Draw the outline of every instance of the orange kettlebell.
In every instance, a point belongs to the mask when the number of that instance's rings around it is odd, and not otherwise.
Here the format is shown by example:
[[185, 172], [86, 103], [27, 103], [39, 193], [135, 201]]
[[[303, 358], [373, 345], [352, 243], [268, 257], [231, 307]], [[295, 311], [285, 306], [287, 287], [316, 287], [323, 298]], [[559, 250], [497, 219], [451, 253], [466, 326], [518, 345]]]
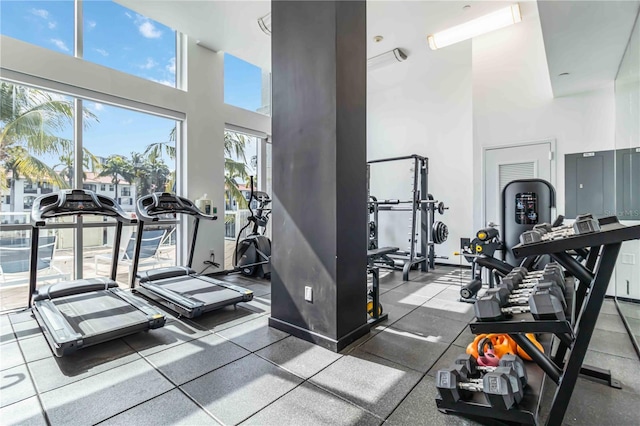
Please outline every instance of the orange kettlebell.
[[479, 345], [483, 338], [489, 339], [493, 347], [493, 351], [498, 358], [500, 358], [506, 354], [516, 354], [516, 349], [511, 345], [512, 340], [505, 334], [481, 334], [476, 336], [473, 342], [467, 346], [466, 353], [471, 355], [477, 359], [479, 355], [478, 350]]

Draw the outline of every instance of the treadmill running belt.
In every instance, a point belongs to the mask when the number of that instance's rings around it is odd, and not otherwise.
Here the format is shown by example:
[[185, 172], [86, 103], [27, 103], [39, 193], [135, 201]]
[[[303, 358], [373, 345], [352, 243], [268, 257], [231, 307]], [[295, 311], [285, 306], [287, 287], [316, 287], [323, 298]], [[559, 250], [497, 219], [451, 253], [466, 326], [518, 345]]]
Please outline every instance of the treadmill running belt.
[[195, 278], [186, 279], [182, 278], [178, 280], [168, 280], [164, 282], [156, 282], [155, 284], [162, 287], [187, 297], [204, 302], [206, 304], [210, 304], [231, 299], [242, 298], [242, 293]]
[[137, 309], [109, 291], [96, 292], [74, 295], [51, 300], [65, 317], [74, 330], [88, 337], [101, 334], [139, 324], [148, 322], [147, 316]]

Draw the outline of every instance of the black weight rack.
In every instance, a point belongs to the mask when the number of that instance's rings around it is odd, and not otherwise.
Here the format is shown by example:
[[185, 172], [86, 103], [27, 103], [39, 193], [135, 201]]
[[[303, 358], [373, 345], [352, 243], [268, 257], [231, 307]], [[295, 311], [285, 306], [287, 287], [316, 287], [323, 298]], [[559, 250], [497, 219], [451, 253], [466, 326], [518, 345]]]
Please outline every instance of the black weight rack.
[[[566, 284], [568, 315], [565, 321], [537, 321], [529, 314], [518, 314], [508, 321], [482, 322], [476, 321], [469, 325], [473, 334], [492, 333], [507, 333], [535, 362], [526, 365], [530, 380], [524, 398], [516, 408], [502, 411], [494, 409], [482, 401], [482, 395], [475, 396], [474, 400], [448, 403], [438, 398], [436, 400], [439, 409], [446, 412], [453, 412], [474, 417], [487, 417], [520, 424], [538, 424], [540, 416], [538, 412], [542, 385], [541, 378], [545, 375], [558, 385], [552, 400], [546, 422], [550, 426], [561, 425], [579, 375], [586, 375], [606, 382], [610, 387], [621, 388], [620, 383], [612, 377], [608, 370], [582, 365], [597, 321], [622, 243], [631, 240], [640, 239], [640, 226], [623, 226], [614, 216], [599, 220], [601, 230], [595, 233], [575, 235], [552, 241], [544, 241], [526, 245], [519, 244], [512, 249], [517, 258], [548, 254], [564, 268], [573, 278], [568, 278]], [[542, 333], [539, 340], [543, 345], [544, 353], [525, 337], [526, 333]], [[583, 264], [570, 254], [588, 248], [588, 255]], [[556, 343], [552, 342], [551, 336], [556, 336]], [[557, 349], [552, 356], [552, 345]]]

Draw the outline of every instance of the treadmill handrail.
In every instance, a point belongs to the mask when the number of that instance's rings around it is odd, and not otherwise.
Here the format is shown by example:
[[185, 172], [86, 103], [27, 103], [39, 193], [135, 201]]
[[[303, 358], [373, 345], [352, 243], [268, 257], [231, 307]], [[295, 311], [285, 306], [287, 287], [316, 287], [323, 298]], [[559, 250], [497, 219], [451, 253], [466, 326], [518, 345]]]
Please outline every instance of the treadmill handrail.
[[200, 219], [211, 220], [217, 220], [217, 215], [208, 215], [199, 210], [192, 201], [184, 197], [179, 196], [173, 193], [160, 192], [156, 192], [139, 198], [136, 204], [136, 209], [138, 217], [143, 220], [152, 221], [160, 221], [159, 215], [168, 214], [186, 214]]
[[[46, 220], [51, 218], [67, 216], [96, 215], [111, 217], [122, 223], [130, 224], [134, 224], [138, 221], [128, 215], [113, 198], [102, 195], [99, 195], [92, 191], [81, 189], [65, 189], [56, 192], [39, 196], [34, 201], [31, 212], [31, 224], [35, 227], [42, 227], [46, 226]], [[78, 203], [72, 211], [67, 203]], [[84, 197], [89, 200], [74, 200], [73, 197]], [[82, 201], [92, 203], [86, 207]]]

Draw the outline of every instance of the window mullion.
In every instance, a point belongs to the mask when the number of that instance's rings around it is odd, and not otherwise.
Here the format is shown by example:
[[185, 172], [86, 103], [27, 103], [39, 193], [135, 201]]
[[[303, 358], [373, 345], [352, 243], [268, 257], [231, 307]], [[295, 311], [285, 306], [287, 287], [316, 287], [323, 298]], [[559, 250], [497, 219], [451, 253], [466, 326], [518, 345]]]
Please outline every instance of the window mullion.
[[[74, 101], [74, 165], [73, 172], [75, 189], [83, 189], [83, 145], [82, 137], [83, 125], [83, 100], [75, 98]], [[83, 226], [82, 228], [83, 221], [82, 216], [76, 216], [76, 223], [74, 245], [74, 251], [75, 279], [83, 279]]]
[[74, 48], [74, 54], [76, 58], [83, 58], [83, 0], [75, 0], [74, 15], [75, 15]]

